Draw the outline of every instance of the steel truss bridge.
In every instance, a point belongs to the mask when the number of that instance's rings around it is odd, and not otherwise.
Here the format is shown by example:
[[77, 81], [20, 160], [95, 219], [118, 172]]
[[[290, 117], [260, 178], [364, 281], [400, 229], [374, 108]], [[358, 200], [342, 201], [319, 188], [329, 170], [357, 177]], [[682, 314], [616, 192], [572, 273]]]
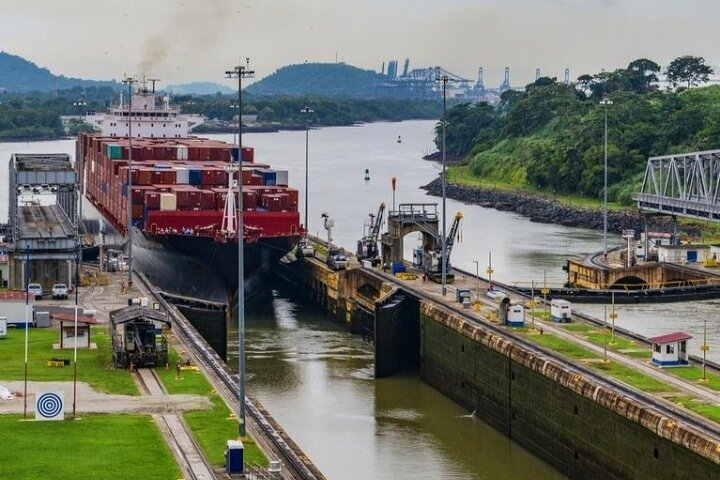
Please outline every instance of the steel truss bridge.
[[705, 151], [670, 155], [649, 158], [647, 164], [641, 191], [634, 196], [640, 212], [655, 213], [701, 219], [720, 220], [720, 150]]

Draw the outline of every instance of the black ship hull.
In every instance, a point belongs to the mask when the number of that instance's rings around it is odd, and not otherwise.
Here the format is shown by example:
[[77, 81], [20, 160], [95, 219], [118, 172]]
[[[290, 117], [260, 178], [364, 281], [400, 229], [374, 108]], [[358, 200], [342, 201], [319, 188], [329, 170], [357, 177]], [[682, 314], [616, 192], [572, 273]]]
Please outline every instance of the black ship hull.
[[[133, 254], [134, 268], [146, 275], [153, 284], [162, 291], [181, 300], [196, 301], [226, 305], [234, 301], [238, 287], [238, 246], [236, 242], [221, 243], [207, 237], [175, 235], [154, 235], [136, 230], [133, 237]], [[244, 245], [244, 289], [246, 298], [253, 296], [261, 290], [264, 276], [269, 272], [269, 268], [296, 245], [297, 236], [264, 238]]]

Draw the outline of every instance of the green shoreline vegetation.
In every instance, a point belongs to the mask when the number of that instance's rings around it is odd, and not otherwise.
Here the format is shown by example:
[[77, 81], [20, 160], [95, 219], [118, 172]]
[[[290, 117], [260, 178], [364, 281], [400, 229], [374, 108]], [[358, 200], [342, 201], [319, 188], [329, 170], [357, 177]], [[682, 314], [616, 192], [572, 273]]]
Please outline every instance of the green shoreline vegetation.
[[[450, 174], [452, 181], [465, 185], [516, 190], [553, 197], [566, 204], [591, 207], [600, 205], [603, 189], [604, 121], [606, 112], [608, 120], [608, 196], [614, 208], [632, 204], [632, 194], [639, 190], [648, 157], [691, 151], [707, 150], [720, 147], [720, 86], [692, 88], [706, 82], [713, 71], [701, 57], [684, 56], [674, 60], [665, 69], [649, 59], [637, 59], [623, 69], [578, 77], [576, 83], [564, 84], [554, 78], [542, 77], [521, 91], [509, 90], [502, 93], [500, 103], [496, 108], [485, 103], [456, 105], [447, 111], [446, 145], [448, 153], [466, 158], [462, 166], [453, 167]], [[436, 126], [436, 145], [442, 145], [442, 123]], [[664, 72], [669, 86], [663, 90], [659, 85], [659, 77]], [[612, 105], [600, 105], [602, 99], [611, 99]]]
[[[259, 124], [303, 127], [307, 121], [314, 126], [344, 126], [377, 121], [398, 121], [414, 119], [424, 119], [435, 120], [441, 116], [442, 104], [440, 100], [424, 100], [381, 98], [324, 97], [316, 96], [288, 97], [261, 97], [246, 95], [243, 100], [243, 115], [256, 115]], [[50, 140], [63, 138], [92, 130], [91, 126], [78, 120], [70, 120], [64, 125], [60, 116], [81, 116], [88, 112], [102, 112], [116, 104], [120, 93], [111, 87], [75, 88], [46, 93], [38, 92], [15, 93], [11, 92], [0, 92], [0, 141]], [[237, 114], [237, 95], [217, 95], [180, 95], [172, 97], [173, 105], [185, 113], [204, 115], [211, 122], [228, 124]], [[197, 127], [197, 134], [213, 129], [210, 125]], [[307, 118], [301, 111], [306, 105], [314, 111]]]

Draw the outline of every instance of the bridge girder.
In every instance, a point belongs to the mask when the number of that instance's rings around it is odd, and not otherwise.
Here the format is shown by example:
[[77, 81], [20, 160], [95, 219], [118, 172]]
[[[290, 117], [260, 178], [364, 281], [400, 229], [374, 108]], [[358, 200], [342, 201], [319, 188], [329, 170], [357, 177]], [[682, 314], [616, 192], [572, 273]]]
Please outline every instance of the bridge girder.
[[648, 158], [641, 191], [634, 196], [639, 209], [644, 212], [653, 212], [695, 218], [720, 220], [720, 150], [711, 150]]

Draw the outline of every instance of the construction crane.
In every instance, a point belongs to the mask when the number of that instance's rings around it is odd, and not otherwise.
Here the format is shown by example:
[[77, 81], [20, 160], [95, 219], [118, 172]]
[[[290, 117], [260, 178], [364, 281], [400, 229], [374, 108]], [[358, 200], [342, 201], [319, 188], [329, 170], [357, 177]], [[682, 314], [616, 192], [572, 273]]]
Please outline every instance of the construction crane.
[[385, 208], [385, 204], [381, 203], [378, 210], [377, 215], [369, 214], [370, 219], [367, 230], [363, 238], [358, 241], [357, 250], [357, 256], [359, 260], [367, 260], [371, 262], [372, 266], [377, 266], [380, 262], [380, 253], [378, 247], [378, 239], [383, 221], [383, 217]]
[[[425, 273], [429, 279], [438, 283], [442, 282], [443, 263], [442, 258], [442, 242], [437, 249], [427, 252], [426, 257], [423, 263], [425, 269]], [[451, 268], [450, 257], [456, 236], [459, 230], [461, 220], [463, 216], [462, 212], [457, 212], [445, 242], [445, 247], [446, 257], [445, 261], [446, 283], [453, 283], [455, 275], [450, 272]]]

